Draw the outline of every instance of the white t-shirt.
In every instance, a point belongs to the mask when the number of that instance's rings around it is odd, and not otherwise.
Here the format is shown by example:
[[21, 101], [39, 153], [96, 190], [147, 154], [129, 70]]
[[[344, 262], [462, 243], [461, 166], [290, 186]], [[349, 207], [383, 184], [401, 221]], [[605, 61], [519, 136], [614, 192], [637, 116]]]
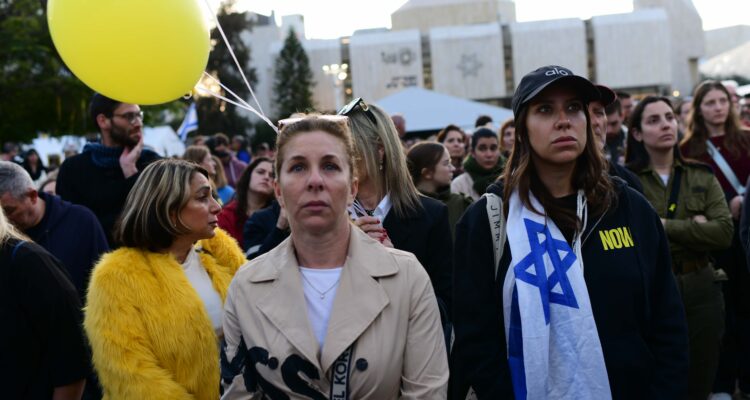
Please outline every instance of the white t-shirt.
[[309, 319], [314, 333], [322, 350], [336, 293], [339, 283], [342, 267], [326, 269], [305, 268], [300, 266], [299, 270], [302, 275], [302, 281]]
[[659, 174], [659, 175], [665, 186], [667, 185], [670, 177], [670, 174]]
[[223, 304], [220, 296], [213, 286], [212, 282], [195, 249], [192, 247], [185, 261], [182, 265], [184, 271], [189, 281], [198, 294], [202, 301], [211, 320], [214, 329], [218, 337], [223, 337], [223, 331], [222, 327], [223, 319]]

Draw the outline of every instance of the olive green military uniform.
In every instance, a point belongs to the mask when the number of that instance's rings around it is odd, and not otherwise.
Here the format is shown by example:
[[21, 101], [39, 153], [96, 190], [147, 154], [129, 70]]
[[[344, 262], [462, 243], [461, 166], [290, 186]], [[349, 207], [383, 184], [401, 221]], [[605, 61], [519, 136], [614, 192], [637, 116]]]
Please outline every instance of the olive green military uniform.
[[452, 193], [449, 186], [435, 193], [425, 192], [420, 192], [424, 195], [438, 200], [444, 203], [448, 209], [448, 216], [452, 238], [455, 239], [455, 229], [458, 221], [468, 207], [472, 204], [473, 200], [462, 193]]
[[[670, 245], [673, 267], [684, 304], [688, 323], [690, 347], [689, 398], [704, 400], [710, 394], [718, 362], [720, 343], [724, 327], [724, 306], [720, 283], [715, 278], [715, 273], [709, 259], [709, 251], [724, 249], [731, 245], [733, 226], [730, 213], [721, 187], [710, 168], [702, 164], [682, 162], [676, 159], [666, 186], [654, 169], [649, 167], [637, 173], [644, 189], [644, 194], [662, 219], [666, 219], [669, 206], [674, 208], [674, 217], [666, 220], [665, 229]], [[676, 205], [668, 204], [674, 182], [675, 172], [678, 167], [682, 171]], [[692, 220], [697, 215], [703, 215], [708, 222], [700, 223]]]

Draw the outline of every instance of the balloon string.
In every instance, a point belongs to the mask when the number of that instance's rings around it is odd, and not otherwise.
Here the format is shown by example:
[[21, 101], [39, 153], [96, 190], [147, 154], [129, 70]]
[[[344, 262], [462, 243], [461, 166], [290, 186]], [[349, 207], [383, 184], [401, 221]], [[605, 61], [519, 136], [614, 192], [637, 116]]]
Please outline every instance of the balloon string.
[[250, 110], [260, 117], [273, 129], [278, 132], [277, 128], [265, 115], [261, 115], [263, 110], [259, 113], [256, 111], [252, 111], [255, 109], [238, 95], [219, 81], [216, 77], [204, 71], [204, 76], [208, 77], [229, 93], [234, 96], [235, 99], [247, 107], [246, 109]]
[[253, 108], [252, 107], [252, 106], [239, 96], [230, 89], [220, 82], [217, 78], [210, 74], [204, 71], [203, 74], [207, 77], [214, 81], [216, 83], [223, 89], [234, 96], [235, 99], [247, 107]]
[[[233, 59], [237, 68], [241, 75], [254, 100], [258, 107], [258, 109], [262, 115], [262, 118], [267, 121], [267, 120], [260, 104], [256, 97], [254, 92], [245, 75], [241, 67], [225, 34], [219, 21], [217, 13], [214, 11], [209, 2], [209, 0], [205, 0], [206, 5], [209, 9], [214, 17], [217, 27], [229, 51], [229, 52]], [[270, 125], [276, 129], [276, 127], [272, 124]]]
[[278, 128], [264, 115], [263, 115], [251, 106], [239, 103], [211, 91], [211, 90], [201, 86], [194, 87], [199, 91], [212, 96], [243, 109], [249, 111], [253, 113], [259, 117], [264, 121], [278, 134]]

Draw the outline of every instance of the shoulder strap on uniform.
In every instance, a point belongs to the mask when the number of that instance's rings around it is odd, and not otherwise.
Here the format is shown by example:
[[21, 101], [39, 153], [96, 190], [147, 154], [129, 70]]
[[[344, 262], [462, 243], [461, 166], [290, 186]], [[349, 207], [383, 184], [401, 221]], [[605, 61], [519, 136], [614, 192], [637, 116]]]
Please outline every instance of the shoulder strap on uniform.
[[741, 183], [728, 163], [711, 141], [707, 139], [706, 143], [708, 152], [727, 180], [735, 190], [738, 195], [742, 196], [745, 192], [745, 187]]
[[503, 251], [506, 238], [506, 230], [505, 221], [503, 213], [503, 205], [502, 200], [498, 195], [491, 193], [486, 193], [482, 196], [487, 199], [486, 207], [494, 248], [494, 263], [495, 279], [497, 279], [500, 259], [502, 258]]
[[675, 169], [672, 180], [672, 189], [668, 201], [666, 219], [673, 219], [676, 211], [679, 193], [681, 182], [681, 174], [682, 168], [678, 166]]

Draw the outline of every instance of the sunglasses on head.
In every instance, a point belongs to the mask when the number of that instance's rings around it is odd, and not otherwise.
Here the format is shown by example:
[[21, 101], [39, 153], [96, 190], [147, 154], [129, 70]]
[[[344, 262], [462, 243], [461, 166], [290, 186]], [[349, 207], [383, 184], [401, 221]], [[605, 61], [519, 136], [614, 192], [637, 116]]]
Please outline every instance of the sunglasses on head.
[[373, 124], [377, 125], [377, 120], [374, 114], [365, 101], [361, 98], [356, 98], [349, 103], [345, 106], [337, 113], [338, 115], [349, 116], [355, 109], [359, 108], [370, 120]]
[[293, 124], [297, 122], [302, 121], [308, 119], [322, 119], [341, 124], [346, 125], [348, 124], [348, 117], [344, 115], [316, 115], [314, 116], [310, 116], [289, 118], [283, 119], [278, 121], [277, 125], [279, 130], [283, 129], [285, 126]]

